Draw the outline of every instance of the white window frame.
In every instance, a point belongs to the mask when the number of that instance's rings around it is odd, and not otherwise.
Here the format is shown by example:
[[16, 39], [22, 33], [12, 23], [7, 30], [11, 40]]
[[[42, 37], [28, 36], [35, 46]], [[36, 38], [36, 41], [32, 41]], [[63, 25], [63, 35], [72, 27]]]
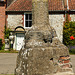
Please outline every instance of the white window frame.
[[[25, 20], [26, 14], [33, 14], [31, 13], [24, 13], [24, 28], [26, 29], [33, 28], [31, 27], [26, 27], [26, 18]], [[31, 20], [30, 20], [28, 21], [33, 21]]]

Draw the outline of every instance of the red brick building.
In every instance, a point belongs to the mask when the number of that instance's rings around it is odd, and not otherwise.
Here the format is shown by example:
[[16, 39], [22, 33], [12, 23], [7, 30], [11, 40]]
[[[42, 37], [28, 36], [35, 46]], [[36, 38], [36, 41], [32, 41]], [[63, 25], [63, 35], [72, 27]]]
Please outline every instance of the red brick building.
[[5, 22], [5, 9], [6, 5], [4, 4], [6, 4], [4, 0], [0, 0], [0, 38], [2, 38], [3, 40], [4, 43], [4, 32]]

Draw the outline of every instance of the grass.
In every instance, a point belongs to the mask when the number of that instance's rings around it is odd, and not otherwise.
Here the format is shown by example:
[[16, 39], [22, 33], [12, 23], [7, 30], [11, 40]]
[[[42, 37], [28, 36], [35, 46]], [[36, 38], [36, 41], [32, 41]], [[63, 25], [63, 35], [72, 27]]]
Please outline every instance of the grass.
[[18, 51], [14, 50], [9, 50], [11, 51], [7, 50], [9, 51], [1, 50], [0, 49], [0, 53], [18, 53]]
[[15, 75], [13, 74], [0, 74], [1, 75]]

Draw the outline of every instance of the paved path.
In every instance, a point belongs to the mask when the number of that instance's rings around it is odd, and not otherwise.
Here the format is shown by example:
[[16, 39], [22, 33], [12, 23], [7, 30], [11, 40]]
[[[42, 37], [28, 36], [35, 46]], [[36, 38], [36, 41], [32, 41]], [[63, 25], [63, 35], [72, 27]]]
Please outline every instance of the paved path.
[[16, 64], [17, 53], [0, 53], [0, 74], [14, 74], [14, 71]]
[[75, 55], [71, 55], [70, 58], [71, 56], [71, 60], [73, 68], [74, 74], [75, 72]]
[[[0, 53], [0, 74], [14, 74], [14, 70], [16, 66], [16, 63], [17, 53]], [[73, 65], [74, 73], [75, 71], [75, 55], [71, 55], [71, 60]]]

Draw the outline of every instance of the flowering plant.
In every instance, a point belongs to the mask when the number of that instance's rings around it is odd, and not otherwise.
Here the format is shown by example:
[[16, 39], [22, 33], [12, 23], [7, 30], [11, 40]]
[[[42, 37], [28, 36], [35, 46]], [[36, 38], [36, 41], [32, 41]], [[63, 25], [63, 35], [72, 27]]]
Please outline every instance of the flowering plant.
[[75, 39], [72, 35], [70, 38], [72, 40], [74, 40]]
[[75, 46], [75, 22], [67, 22], [64, 24], [63, 37], [63, 43], [67, 46]]

